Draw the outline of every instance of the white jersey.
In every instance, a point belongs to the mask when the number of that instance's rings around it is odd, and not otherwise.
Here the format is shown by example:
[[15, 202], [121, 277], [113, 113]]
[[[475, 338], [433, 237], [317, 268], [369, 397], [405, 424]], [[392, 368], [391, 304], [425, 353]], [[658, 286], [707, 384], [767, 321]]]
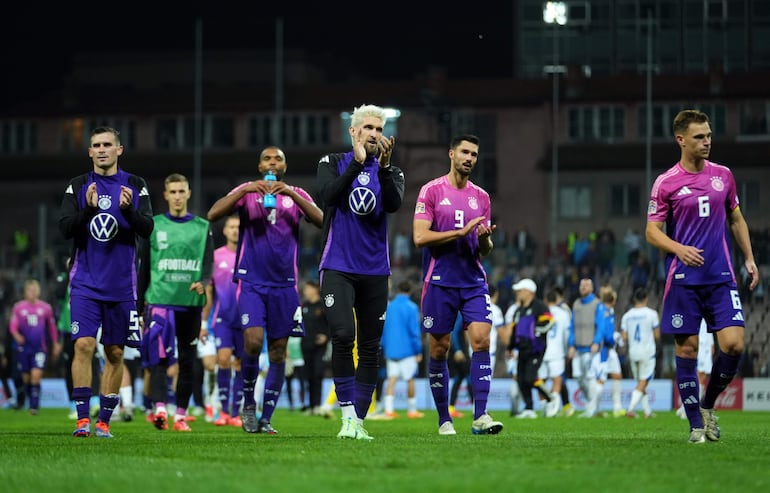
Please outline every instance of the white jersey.
[[518, 307], [518, 303], [512, 303], [506, 311], [504, 317], [504, 322], [506, 325], [510, 325], [513, 321], [513, 316], [515, 312]]
[[621, 320], [621, 330], [626, 333], [628, 337], [629, 360], [637, 361], [654, 358], [656, 354], [656, 345], [654, 335], [654, 330], [659, 328], [660, 324], [658, 313], [654, 310], [646, 306], [641, 307], [634, 307], [628, 310], [623, 316]]
[[571, 317], [569, 313], [561, 307], [554, 305], [549, 305], [548, 308], [553, 318], [554, 324], [548, 332], [546, 349], [544, 354], [543, 361], [562, 360], [566, 359], [569, 334], [569, 329], [571, 322]]

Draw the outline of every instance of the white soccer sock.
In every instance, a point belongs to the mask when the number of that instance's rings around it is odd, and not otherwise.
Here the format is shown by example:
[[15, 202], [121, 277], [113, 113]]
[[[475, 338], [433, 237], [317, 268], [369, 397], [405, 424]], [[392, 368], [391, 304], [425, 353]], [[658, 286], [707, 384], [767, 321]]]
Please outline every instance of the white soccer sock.
[[648, 393], [644, 393], [641, 399], [641, 402], [643, 410], [646, 416], [650, 415], [652, 412], [649, 402], [649, 398], [647, 394]]
[[612, 379], [611, 390], [612, 399], [613, 405], [613, 411], [617, 411], [622, 410], [621, 399], [621, 381], [616, 379]]
[[417, 411], [416, 402], [416, 397], [410, 397], [412, 398], [408, 398], [408, 412], [415, 412]]
[[133, 399], [133, 389], [131, 385], [123, 387], [120, 387], [119, 392], [121, 403], [125, 411], [129, 412], [133, 410], [134, 406]]
[[347, 406], [340, 406], [341, 414], [342, 418], [345, 419], [345, 418], [358, 419], [357, 416], [354, 405], [349, 405]]
[[637, 389], [634, 389], [632, 393], [630, 402], [628, 408], [628, 412], [633, 412], [636, 407], [639, 403], [643, 396], [642, 392]]
[[394, 402], [395, 396], [391, 395], [385, 395], [384, 398], [384, 409], [386, 413], [390, 413], [394, 412]]
[[590, 382], [591, 389], [591, 393], [589, 401], [586, 407], [586, 412], [589, 416], [593, 416], [598, 410], [599, 402], [600, 397], [603, 390], [604, 384], [597, 381]]

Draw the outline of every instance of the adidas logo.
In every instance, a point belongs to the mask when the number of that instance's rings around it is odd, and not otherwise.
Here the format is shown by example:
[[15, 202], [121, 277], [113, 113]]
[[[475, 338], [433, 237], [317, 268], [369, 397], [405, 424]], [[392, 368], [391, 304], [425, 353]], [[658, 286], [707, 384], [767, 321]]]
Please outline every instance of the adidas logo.
[[732, 318], [732, 320], [737, 321], [744, 321], [744, 318], [742, 312], [737, 312]]
[[698, 400], [693, 396], [687, 396], [689, 397], [682, 402], [685, 404], [693, 405], [698, 404]]
[[436, 383], [430, 384], [431, 388], [442, 388], [443, 386], [443, 384], [439, 382], [434, 382]]
[[686, 186], [685, 186], [681, 188], [677, 194], [677, 196], [681, 196], [690, 194], [692, 193], [690, 189]]
[[491, 375], [486, 375], [481, 377], [477, 380], [482, 381], [490, 381], [490, 383], [492, 379]]
[[449, 199], [447, 198], [445, 198], [440, 201], [439, 205], [446, 206], [451, 206], [451, 203]]

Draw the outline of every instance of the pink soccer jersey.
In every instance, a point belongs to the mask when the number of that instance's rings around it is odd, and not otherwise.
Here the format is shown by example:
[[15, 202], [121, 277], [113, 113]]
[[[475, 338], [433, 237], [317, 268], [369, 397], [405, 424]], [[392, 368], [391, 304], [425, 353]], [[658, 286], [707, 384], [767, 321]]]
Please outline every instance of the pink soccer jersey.
[[728, 167], [706, 161], [703, 170], [698, 173], [689, 173], [678, 163], [657, 177], [652, 189], [648, 210], [648, 222], [665, 222], [667, 235], [681, 244], [700, 248], [705, 261], [703, 267], [687, 267], [672, 254], [666, 255], [666, 274], [669, 282], [692, 285], [712, 284], [735, 280], [730, 254], [727, 231], [727, 216], [739, 205], [734, 178]]
[[46, 329], [48, 332], [48, 337], [53, 342], [58, 342], [58, 334], [56, 324], [51, 305], [46, 302], [39, 300], [33, 303], [23, 300], [18, 302], [13, 306], [12, 313], [9, 323], [9, 328], [12, 334], [17, 332], [24, 336], [25, 341], [24, 346], [28, 349], [36, 348], [43, 352], [47, 352], [47, 344]]
[[[464, 189], [455, 189], [445, 175], [427, 183], [422, 187], [417, 200], [414, 216], [415, 220], [431, 221], [431, 230], [440, 232], [463, 228], [470, 221], [480, 216], [484, 217], [484, 224], [491, 225], [491, 206], [488, 193], [468, 180]], [[439, 246], [429, 247], [430, 256], [425, 255], [423, 268], [426, 282], [448, 287], [463, 287], [478, 286], [486, 283], [486, 275], [480, 260], [478, 237], [474, 231], [466, 237]]]

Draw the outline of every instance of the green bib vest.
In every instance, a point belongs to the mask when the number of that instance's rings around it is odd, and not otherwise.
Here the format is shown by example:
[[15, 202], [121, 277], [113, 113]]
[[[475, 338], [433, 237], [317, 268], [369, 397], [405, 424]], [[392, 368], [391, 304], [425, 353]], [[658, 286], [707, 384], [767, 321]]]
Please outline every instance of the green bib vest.
[[163, 213], [154, 217], [155, 225], [150, 240], [150, 281], [145, 297], [147, 303], [178, 306], [204, 306], [207, 297], [190, 290], [190, 285], [194, 282], [202, 280], [203, 262], [209, 228], [208, 221], [196, 215], [191, 221], [180, 223], [171, 220]]

